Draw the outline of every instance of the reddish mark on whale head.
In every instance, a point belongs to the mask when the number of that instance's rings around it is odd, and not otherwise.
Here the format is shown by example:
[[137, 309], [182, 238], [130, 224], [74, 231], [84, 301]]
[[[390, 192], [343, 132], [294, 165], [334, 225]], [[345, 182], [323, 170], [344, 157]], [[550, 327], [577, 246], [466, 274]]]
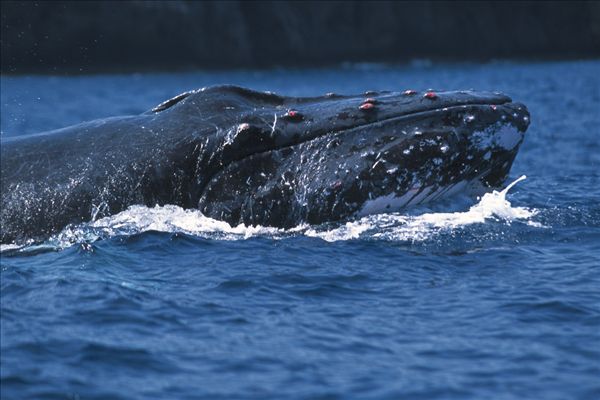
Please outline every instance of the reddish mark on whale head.
[[375, 108], [375, 106], [374, 104], [369, 102], [366, 102], [359, 106], [359, 109], [365, 111], [367, 110], [371, 110]]
[[331, 189], [336, 190], [340, 188], [341, 188], [342, 184], [343, 183], [339, 180], [336, 181], [331, 184]]
[[423, 97], [432, 100], [434, 100], [438, 98], [438, 96], [435, 92], [431, 91], [429, 91], [425, 93]]
[[296, 110], [291, 109], [287, 111], [287, 112], [284, 116], [284, 118], [288, 119], [288, 120], [296, 122], [301, 120], [303, 119], [303, 115], [299, 112]]

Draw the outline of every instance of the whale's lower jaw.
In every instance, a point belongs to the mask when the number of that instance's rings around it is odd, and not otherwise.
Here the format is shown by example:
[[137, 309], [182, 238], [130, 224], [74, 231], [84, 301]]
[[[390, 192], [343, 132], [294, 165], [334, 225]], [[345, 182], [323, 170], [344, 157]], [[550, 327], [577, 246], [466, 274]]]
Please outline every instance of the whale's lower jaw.
[[388, 195], [379, 197], [365, 202], [362, 208], [356, 213], [356, 217], [363, 217], [368, 215], [385, 213], [398, 211], [412, 207], [427, 204], [433, 201], [451, 197], [466, 189], [471, 185], [475, 185], [479, 182], [467, 181], [461, 181], [449, 186], [436, 188], [432, 186], [424, 187], [414, 187], [404, 194], [398, 197], [393, 193]]
[[[489, 162], [487, 167], [474, 176], [462, 176], [458, 173], [447, 184], [427, 184], [418, 180], [405, 191], [401, 193], [392, 192], [388, 194], [371, 199], [369, 193], [369, 198], [355, 214], [356, 218], [372, 214], [379, 214], [389, 212], [393, 212], [450, 198], [458, 194], [470, 196], [479, 196], [494, 189], [499, 188], [505, 183], [519, 148], [523, 140], [523, 133], [509, 125], [500, 124], [495, 127], [495, 134], [487, 135], [482, 132], [474, 132], [473, 137], [473, 151], [478, 150], [483, 153], [482, 162]], [[427, 174], [426, 170], [420, 172]], [[448, 176], [444, 181], [448, 182]]]
[[[484, 183], [483, 177], [479, 177], [471, 180], [464, 180], [445, 186], [440, 187], [436, 186], [428, 186], [424, 187], [416, 186], [411, 189], [401, 196], [397, 196], [393, 193], [385, 196], [381, 196], [365, 202], [360, 210], [355, 213], [354, 217], [359, 218], [371, 215], [402, 211], [415, 207], [423, 205], [428, 205], [443, 200], [450, 199], [459, 195], [464, 195], [472, 197], [479, 196], [496, 188], [502, 184], [492, 187]], [[505, 182], [506, 178], [501, 181]]]

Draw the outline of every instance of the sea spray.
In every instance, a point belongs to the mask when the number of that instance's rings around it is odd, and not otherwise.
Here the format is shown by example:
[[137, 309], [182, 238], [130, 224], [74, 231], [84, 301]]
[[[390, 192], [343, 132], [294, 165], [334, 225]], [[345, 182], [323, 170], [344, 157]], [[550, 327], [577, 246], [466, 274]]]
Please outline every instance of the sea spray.
[[513, 207], [506, 197], [507, 193], [519, 182], [527, 178], [523, 175], [508, 185], [505, 189], [484, 194], [475, 205], [471, 206], [468, 211], [447, 213], [430, 212], [419, 215], [407, 215], [396, 213], [370, 215], [355, 221], [350, 221], [332, 228], [330, 224], [316, 227], [303, 225], [290, 229], [283, 229], [271, 227], [238, 225], [233, 227], [226, 222], [207, 217], [197, 210], [187, 210], [175, 205], [170, 205], [150, 207], [135, 205], [120, 213], [84, 224], [68, 226], [61, 232], [42, 244], [17, 247], [11, 245], [3, 246], [1, 251], [38, 251], [42, 249], [62, 249], [77, 243], [87, 243], [118, 236], [128, 236], [150, 231], [185, 234], [217, 240], [242, 240], [254, 237], [267, 237], [275, 240], [297, 235], [320, 238], [327, 241], [341, 241], [357, 239], [367, 239], [397, 241], [424, 241], [440, 233], [462, 228], [474, 224], [483, 224], [487, 221], [499, 221], [509, 224], [515, 221], [520, 221], [532, 226], [541, 227], [539, 223], [530, 220], [537, 214], [536, 210], [523, 207]]

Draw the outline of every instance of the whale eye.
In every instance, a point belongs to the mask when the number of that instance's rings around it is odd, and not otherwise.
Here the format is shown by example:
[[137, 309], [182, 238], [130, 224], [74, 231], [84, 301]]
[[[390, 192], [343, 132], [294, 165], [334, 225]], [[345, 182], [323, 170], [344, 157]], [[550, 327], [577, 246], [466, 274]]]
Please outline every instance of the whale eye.
[[260, 127], [252, 123], [244, 122], [233, 127], [227, 132], [223, 138], [223, 151], [227, 151], [230, 155], [243, 150], [254, 149], [257, 151], [261, 151], [273, 145], [273, 140], [270, 136], [270, 130], [261, 129]]

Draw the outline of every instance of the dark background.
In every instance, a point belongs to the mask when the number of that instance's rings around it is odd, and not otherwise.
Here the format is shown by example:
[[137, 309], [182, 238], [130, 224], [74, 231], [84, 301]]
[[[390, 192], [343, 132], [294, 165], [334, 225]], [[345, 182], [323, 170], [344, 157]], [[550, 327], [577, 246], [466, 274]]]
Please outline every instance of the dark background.
[[245, 1], [213, 2], [172, 1], [164, 2], [126, 1], [26, 1], [1, 1], [1, 73], [84, 73], [121, 71], [176, 70], [196, 68], [255, 68], [281, 66], [318, 66], [352, 62], [403, 62], [415, 59], [474, 61], [501, 59], [548, 59], [593, 58], [600, 56], [600, 2], [588, 1], [552, 2], [429, 1], [413, 2], [272, 2]]

